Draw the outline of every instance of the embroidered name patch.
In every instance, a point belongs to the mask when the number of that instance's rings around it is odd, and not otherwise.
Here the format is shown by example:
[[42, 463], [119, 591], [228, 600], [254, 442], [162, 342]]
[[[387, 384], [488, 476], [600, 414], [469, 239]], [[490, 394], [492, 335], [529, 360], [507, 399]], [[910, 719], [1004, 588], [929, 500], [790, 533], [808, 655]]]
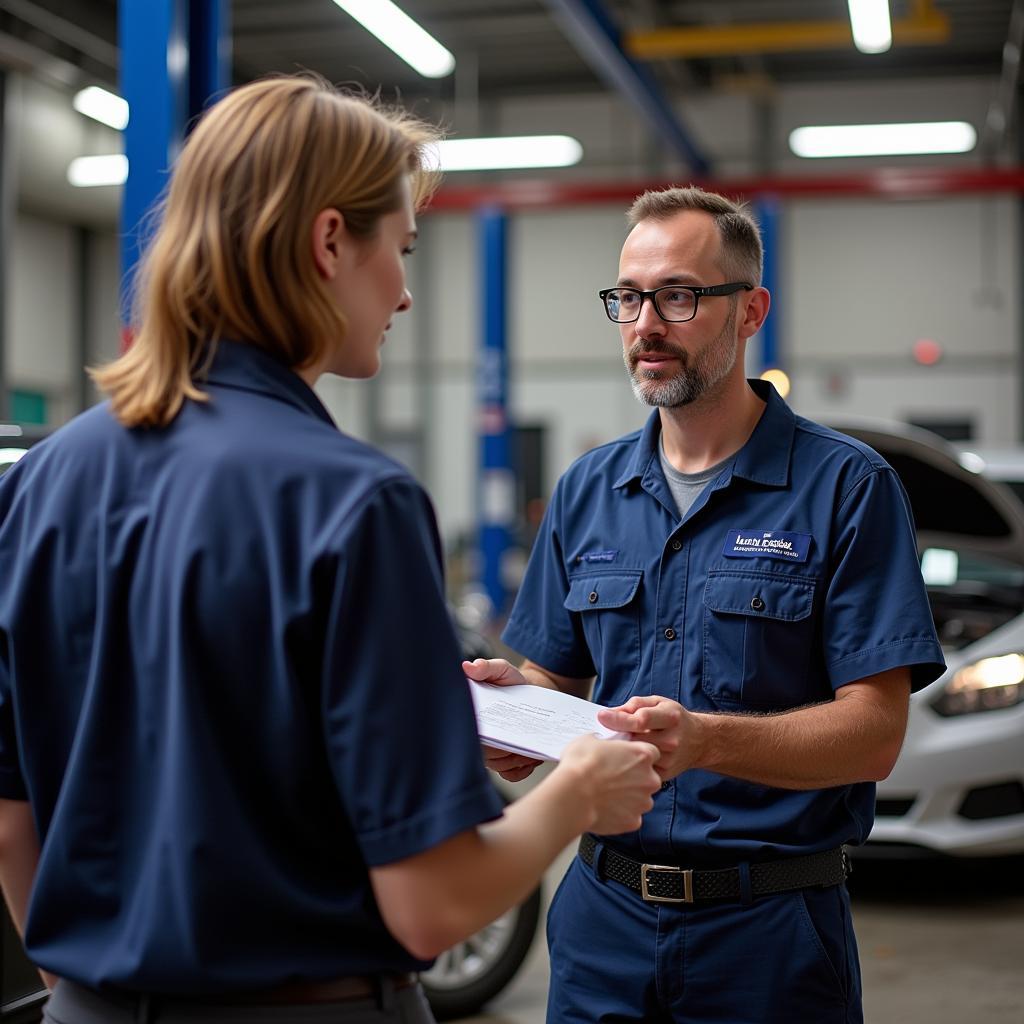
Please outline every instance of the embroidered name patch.
[[797, 562], [806, 562], [812, 538], [810, 534], [743, 529], [729, 531], [723, 553], [727, 557], [764, 557]]
[[579, 556], [579, 561], [588, 562], [613, 562], [618, 553], [618, 549], [612, 549], [585, 553]]

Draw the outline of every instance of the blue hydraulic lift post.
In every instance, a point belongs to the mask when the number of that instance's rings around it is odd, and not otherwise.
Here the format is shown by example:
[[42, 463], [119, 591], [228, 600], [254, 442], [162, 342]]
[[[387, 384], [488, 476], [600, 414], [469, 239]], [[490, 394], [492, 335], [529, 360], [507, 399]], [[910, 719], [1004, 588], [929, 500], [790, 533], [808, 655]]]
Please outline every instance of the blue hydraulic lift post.
[[[125, 148], [129, 169], [123, 195], [121, 217], [121, 264], [124, 295], [130, 294], [132, 276], [144, 239], [141, 235], [145, 216], [164, 187], [169, 169], [183, 137], [188, 107], [188, 0], [119, 0], [120, 92], [129, 105], [130, 119], [125, 132]], [[122, 321], [128, 323], [127, 310], [122, 310]]]
[[[200, 113], [210, 97], [222, 92], [229, 85], [230, 41], [227, 0], [119, 0], [120, 92], [129, 105], [130, 119], [124, 135], [129, 171], [123, 194], [121, 256], [123, 295], [129, 294], [132, 276], [145, 240], [146, 217], [161, 194], [191, 119]], [[122, 310], [124, 323], [128, 311]]]
[[507, 215], [501, 209], [485, 208], [478, 213], [478, 235], [482, 266], [481, 311], [482, 326], [477, 379], [477, 402], [480, 462], [478, 487], [480, 580], [492, 604], [493, 613], [498, 617], [504, 611], [507, 597], [502, 569], [505, 553], [509, 546], [515, 511], [515, 480], [511, 459], [507, 404], [508, 392], [507, 319]]
[[779, 222], [780, 216], [779, 201], [773, 197], [766, 197], [758, 201], [756, 211], [761, 230], [764, 253], [763, 286], [770, 292], [772, 303], [770, 313], [759, 332], [761, 341], [760, 358], [762, 371], [773, 368], [784, 369], [779, 342], [781, 304], [778, 283], [780, 279], [779, 264], [781, 256], [779, 242]]
[[231, 45], [230, 0], [190, 0], [189, 33], [190, 58], [189, 65], [189, 116], [190, 120], [223, 95], [231, 85]]
[[649, 68], [636, 62], [625, 52], [620, 34], [602, 0], [547, 0], [548, 6], [563, 26], [566, 36], [577, 48], [596, 74], [625, 97], [658, 137], [680, 157], [696, 175], [705, 176], [709, 171], [709, 162], [692, 139], [681, 118], [668, 101]]

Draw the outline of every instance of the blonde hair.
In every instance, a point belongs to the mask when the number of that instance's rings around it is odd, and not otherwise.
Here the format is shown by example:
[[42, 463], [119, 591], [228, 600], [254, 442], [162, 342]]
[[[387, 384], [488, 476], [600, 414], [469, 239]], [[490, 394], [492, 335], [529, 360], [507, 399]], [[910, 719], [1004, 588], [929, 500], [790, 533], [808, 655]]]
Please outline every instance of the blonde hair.
[[722, 243], [722, 270], [731, 278], [757, 286], [761, 284], [763, 269], [763, 246], [758, 226], [745, 204], [736, 203], [722, 195], [706, 191], [698, 186], [676, 187], [660, 190], [650, 190], [637, 197], [626, 216], [631, 228], [645, 220], [666, 220], [680, 212], [694, 210], [710, 213], [716, 224]]
[[156, 214], [158, 226], [141, 263], [133, 290], [133, 344], [118, 360], [90, 372], [98, 387], [109, 396], [114, 413], [125, 426], [166, 426], [187, 400], [207, 400], [194, 380], [221, 337], [252, 344], [298, 369], [315, 363], [329, 347], [343, 342], [347, 320], [316, 271], [311, 248], [311, 228], [318, 211], [332, 207], [342, 212], [347, 230], [359, 239], [372, 238], [382, 216], [400, 208], [402, 179], [409, 175], [416, 206], [423, 206], [436, 186], [436, 174], [425, 168], [424, 151], [438, 136], [433, 129], [401, 111], [386, 108], [363, 96], [344, 93], [312, 75], [266, 79], [241, 87], [210, 108], [185, 143]]

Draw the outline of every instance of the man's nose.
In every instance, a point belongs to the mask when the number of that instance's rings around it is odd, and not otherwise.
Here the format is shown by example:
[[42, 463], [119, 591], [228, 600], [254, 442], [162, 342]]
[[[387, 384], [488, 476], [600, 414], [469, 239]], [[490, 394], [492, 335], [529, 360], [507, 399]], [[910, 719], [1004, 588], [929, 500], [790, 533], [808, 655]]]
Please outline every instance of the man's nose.
[[639, 316], [634, 325], [637, 334], [643, 337], [660, 334], [664, 334], [667, 329], [666, 324], [656, 309], [652, 296], [645, 296], [640, 308]]
[[412, 304], [412, 298], [411, 293], [407, 287], [403, 291], [401, 299], [396, 309], [397, 312], [403, 312], [409, 310]]

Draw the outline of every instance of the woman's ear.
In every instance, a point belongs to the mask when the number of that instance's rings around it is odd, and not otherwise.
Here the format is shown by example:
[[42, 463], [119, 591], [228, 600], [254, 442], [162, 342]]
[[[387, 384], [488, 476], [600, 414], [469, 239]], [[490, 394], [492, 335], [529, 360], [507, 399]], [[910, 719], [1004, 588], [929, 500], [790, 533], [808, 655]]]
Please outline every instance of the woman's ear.
[[313, 222], [311, 241], [314, 262], [318, 272], [324, 280], [333, 280], [338, 271], [338, 265], [343, 256], [346, 247], [350, 242], [347, 233], [343, 215], [337, 209], [327, 208], [319, 212]]

